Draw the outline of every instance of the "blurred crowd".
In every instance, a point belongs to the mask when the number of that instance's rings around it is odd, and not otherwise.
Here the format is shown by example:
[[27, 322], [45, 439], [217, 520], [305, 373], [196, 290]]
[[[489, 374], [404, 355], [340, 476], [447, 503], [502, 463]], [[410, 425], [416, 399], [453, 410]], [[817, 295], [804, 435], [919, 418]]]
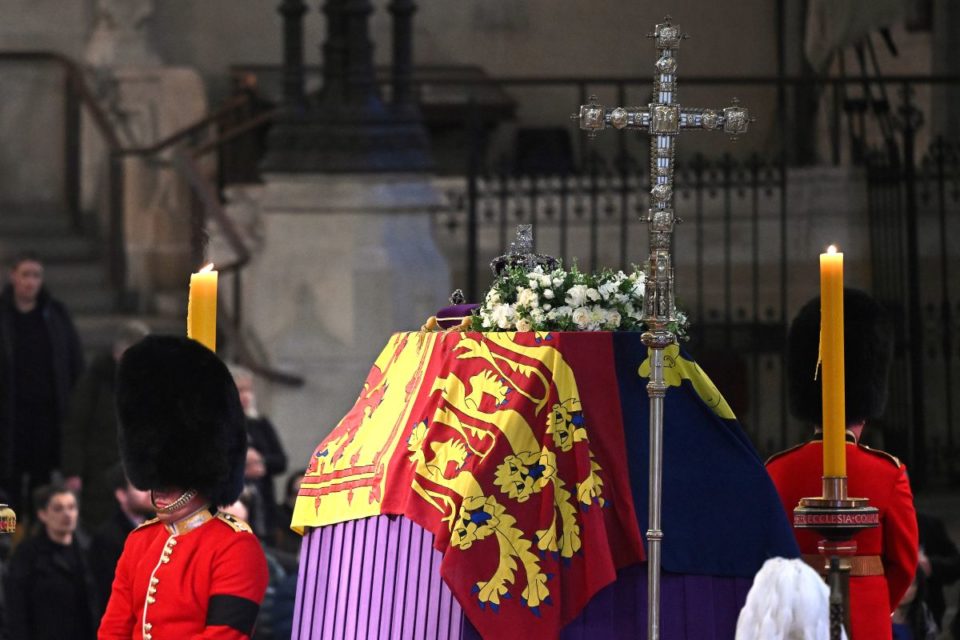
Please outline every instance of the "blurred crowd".
[[[109, 597], [115, 568], [128, 533], [154, 515], [150, 494], [130, 485], [120, 462], [114, 401], [116, 366], [124, 351], [149, 333], [149, 328], [137, 320], [118, 325], [110, 348], [85, 364], [81, 342], [68, 310], [43, 287], [43, 263], [38, 256], [26, 252], [12, 261], [8, 283], [0, 294], [0, 503], [11, 504], [21, 521], [14, 536], [0, 536], [0, 640], [45, 640], [49, 638], [93, 638]], [[240, 366], [230, 366], [247, 419], [248, 443], [243, 494], [227, 511], [249, 523], [263, 545], [270, 571], [270, 582], [254, 638], [290, 638], [300, 539], [288, 526], [304, 469], [288, 473], [288, 457], [271, 421], [258, 410], [252, 372]], [[274, 484], [286, 478], [283, 495], [277, 497]]]

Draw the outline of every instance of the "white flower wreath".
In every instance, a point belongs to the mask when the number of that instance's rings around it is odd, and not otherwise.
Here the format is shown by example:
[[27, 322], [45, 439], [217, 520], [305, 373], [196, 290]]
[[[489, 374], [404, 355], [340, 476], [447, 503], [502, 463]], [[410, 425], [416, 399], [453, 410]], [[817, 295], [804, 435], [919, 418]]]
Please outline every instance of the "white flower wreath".
[[[531, 270], [518, 266], [507, 268], [493, 283], [473, 319], [472, 330], [485, 331], [641, 331], [646, 329], [642, 319], [645, 274], [636, 268], [629, 274], [607, 270], [594, 274], [581, 273], [575, 265], [569, 270], [558, 268], [548, 272], [538, 265]], [[676, 323], [671, 323], [670, 327], [680, 338], [686, 335], [687, 319], [683, 311], [676, 311]]]

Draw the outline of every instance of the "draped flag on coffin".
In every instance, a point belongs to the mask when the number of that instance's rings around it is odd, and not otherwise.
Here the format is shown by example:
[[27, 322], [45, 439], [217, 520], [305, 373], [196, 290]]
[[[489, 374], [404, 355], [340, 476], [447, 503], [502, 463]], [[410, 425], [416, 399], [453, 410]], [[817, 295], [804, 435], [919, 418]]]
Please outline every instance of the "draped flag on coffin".
[[[403, 333], [394, 335], [370, 372], [355, 406], [313, 453], [298, 499], [292, 525], [299, 530], [380, 514], [405, 515], [435, 535], [434, 546], [444, 554], [440, 572], [472, 622], [485, 637], [520, 638], [536, 633], [555, 638], [562, 626], [573, 619], [594, 594], [616, 578], [616, 569], [645, 559], [631, 499], [622, 424], [614, 389], [597, 386], [595, 370], [612, 368], [610, 334], [457, 333], [435, 334]], [[566, 353], [598, 350], [604, 354], [586, 361], [576, 373], [566, 360]]]

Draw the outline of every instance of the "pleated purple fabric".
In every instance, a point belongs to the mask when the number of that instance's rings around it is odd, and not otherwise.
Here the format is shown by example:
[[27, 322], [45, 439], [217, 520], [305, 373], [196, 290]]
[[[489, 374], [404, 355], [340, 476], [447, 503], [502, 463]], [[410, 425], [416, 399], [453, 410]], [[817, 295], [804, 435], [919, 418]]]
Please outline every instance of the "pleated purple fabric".
[[292, 636], [292, 640], [392, 640], [396, 639], [461, 640], [463, 611], [439, 576], [441, 554], [432, 548], [433, 535], [404, 517], [377, 516], [315, 529], [305, 536], [302, 545]]
[[[378, 516], [312, 530], [303, 540], [292, 640], [479, 640], [479, 636], [439, 575], [441, 554], [432, 548], [433, 535], [403, 517]], [[752, 579], [669, 574], [662, 575], [661, 637], [670, 640], [733, 640], [737, 620]], [[598, 593], [578, 617], [562, 630], [561, 640], [636, 639], [646, 638], [647, 565], [638, 565], [618, 571], [618, 580]]]

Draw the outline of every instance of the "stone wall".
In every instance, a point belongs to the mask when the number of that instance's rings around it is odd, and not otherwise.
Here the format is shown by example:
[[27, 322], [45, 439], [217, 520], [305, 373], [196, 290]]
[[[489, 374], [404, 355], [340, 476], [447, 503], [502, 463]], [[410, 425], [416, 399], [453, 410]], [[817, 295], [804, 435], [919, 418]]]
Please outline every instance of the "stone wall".
[[[3, 89], [3, 99], [0, 103], [0, 130], [3, 142], [0, 146], [0, 202], [15, 203], [60, 204], [62, 200], [63, 170], [63, 75], [54, 64], [2, 63], [0, 67], [0, 85]], [[34, 50], [51, 49], [75, 57], [81, 54], [91, 21], [90, 0], [4, 0], [0, 25], [0, 50]]]

